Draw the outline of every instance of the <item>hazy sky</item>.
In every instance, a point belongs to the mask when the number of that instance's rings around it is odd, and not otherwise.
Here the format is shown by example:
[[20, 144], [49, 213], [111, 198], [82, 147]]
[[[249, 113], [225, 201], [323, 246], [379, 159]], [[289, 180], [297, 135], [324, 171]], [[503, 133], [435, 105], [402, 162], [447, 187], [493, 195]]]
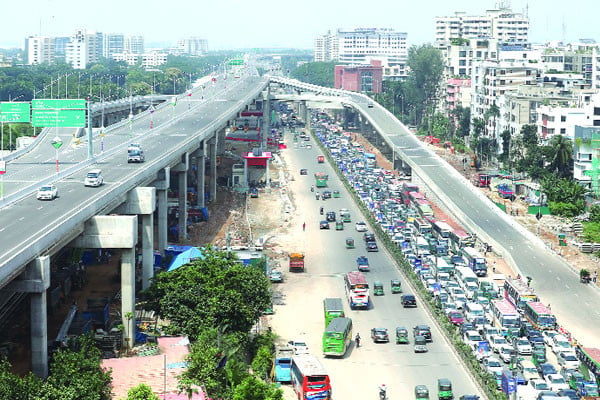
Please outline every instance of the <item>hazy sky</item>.
[[[262, 47], [275, 47], [312, 48], [314, 37], [339, 28], [375, 27], [380, 28], [391, 28], [408, 33], [409, 45], [434, 41], [434, 17], [451, 15], [456, 11], [464, 11], [471, 15], [481, 15], [498, 4], [493, 1], [458, 0], [414, 0], [409, 2], [400, 0], [245, 0], [143, 0], [7, 0], [2, 9], [2, 23], [0, 27], [0, 47], [22, 47], [26, 36], [34, 35], [69, 36], [76, 28], [81, 27], [106, 33], [118, 33], [143, 35], [147, 45], [159, 43], [166, 46], [175, 44], [178, 39], [191, 36], [199, 36], [208, 40], [209, 50]], [[592, 38], [600, 41], [598, 22], [600, 3], [595, 0], [580, 0], [572, 3], [562, 0], [513, 0], [509, 3], [515, 12], [525, 12], [527, 5], [530, 22], [530, 41], [537, 42], [560, 40], [575, 41], [581, 38]]]

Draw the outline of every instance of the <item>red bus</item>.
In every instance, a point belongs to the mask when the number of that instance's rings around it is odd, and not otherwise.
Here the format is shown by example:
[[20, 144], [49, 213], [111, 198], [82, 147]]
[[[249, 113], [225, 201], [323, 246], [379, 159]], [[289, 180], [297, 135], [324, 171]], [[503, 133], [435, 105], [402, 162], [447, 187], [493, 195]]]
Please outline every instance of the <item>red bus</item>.
[[369, 285], [363, 273], [359, 271], [351, 271], [346, 274], [344, 278], [345, 288], [346, 295], [351, 309], [362, 308], [368, 309], [370, 301], [369, 294]]
[[320, 362], [313, 354], [301, 354], [292, 356], [291, 373], [292, 385], [299, 399], [306, 400], [330, 400], [332, 397], [332, 390], [329, 376]]
[[409, 197], [410, 193], [418, 192], [419, 191], [419, 187], [415, 184], [404, 182], [402, 185], [401, 195], [402, 201], [403, 199], [404, 204], [409, 204], [410, 200]]
[[529, 302], [536, 302], [539, 300], [533, 289], [520, 279], [516, 279], [507, 277], [504, 283], [504, 292], [505, 298], [513, 304], [518, 310], [523, 311], [525, 308], [525, 304]]

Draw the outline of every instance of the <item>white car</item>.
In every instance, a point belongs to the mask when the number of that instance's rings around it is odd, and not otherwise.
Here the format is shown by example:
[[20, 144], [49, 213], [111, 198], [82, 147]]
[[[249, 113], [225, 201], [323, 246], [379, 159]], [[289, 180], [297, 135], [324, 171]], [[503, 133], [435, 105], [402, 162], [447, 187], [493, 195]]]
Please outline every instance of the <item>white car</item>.
[[573, 352], [561, 352], [557, 354], [557, 360], [558, 364], [565, 367], [569, 369], [578, 369], [580, 366], [580, 362], [575, 353]]
[[[500, 347], [498, 353], [498, 357], [505, 363], [510, 363], [512, 359], [512, 347], [509, 345], [505, 345]], [[536, 373], [536, 377], [539, 376], [536, 371], [534, 366], [534, 370]]]
[[526, 339], [528, 338], [521, 337], [519, 338], [514, 338], [515, 342], [514, 344], [519, 355], [531, 355], [532, 353], [532, 348], [530, 342]]
[[288, 342], [288, 343], [292, 348], [294, 352], [294, 354], [308, 354], [309, 350], [307, 345], [305, 341], [301, 340], [293, 340]]
[[483, 366], [486, 370], [488, 372], [492, 374], [500, 373], [501, 374], [503, 369], [503, 365], [500, 361], [500, 360], [494, 357], [488, 357], [483, 360]]
[[557, 335], [559, 335], [559, 332], [555, 330], [546, 330], [541, 332], [544, 339], [544, 343], [549, 346], [552, 344], [552, 338]]
[[476, 348], [483, 339], [480, 334], [476, 331], [470, 330], [471, 331], [466, 331], [464, 335], [464, 342], [470, 346], [468, 347], [475, 348]]
[[490, 346], [494, 353], [499, 353], [500, 348], [504, 346], [508, 346], [508, 343], [504, 337], [499, 335], [491, 335], [489, 339]]
[[542, 391], [546, 391], [550, 390], [549, 385], [542, 379], [539, 378], [529, 379], [527, 385], [517, 385], [517, 391], [519, 399], [528, 400], [535, 400], [538, 394]]
[[283, 275], [281, 271], [277, 270], [272, 270], [269, 275], [269, 279], [270, 281], [275, 283], [279, 283], [283, 282]]
[[365, 222], [360, 221], [355, 224], [355, 228], [357, 232], [366, 232], [367, 230], [367, 226]]
[[52, 184], [48, 184], [50, 185], [44, 185], [39, 188], [37, 192], [36, 198], [39, 200], [51, 200], [55, 199], [58, 195], [58, 192], [56, 186]]
[[546, 382], [550, 387], [552, 391], [558, 391], [562, 389], [569, 389], [569, 386], [564, 377], [559, 374], [550, 374], [545, 377]]
[[102, 185], [103, 183], [103, 178], [100, 169], [93, 169], [95, 170], [90, 170], [87, 174], [85, 178], [84, 183], [85, 186], [98, 187]]
[[554, 353], [557, 354], [561, 352], [573, 352], [573, 349], [569, 341], [566, 336], [560, 335], [555, 335], [552, 339], [551, 348]]

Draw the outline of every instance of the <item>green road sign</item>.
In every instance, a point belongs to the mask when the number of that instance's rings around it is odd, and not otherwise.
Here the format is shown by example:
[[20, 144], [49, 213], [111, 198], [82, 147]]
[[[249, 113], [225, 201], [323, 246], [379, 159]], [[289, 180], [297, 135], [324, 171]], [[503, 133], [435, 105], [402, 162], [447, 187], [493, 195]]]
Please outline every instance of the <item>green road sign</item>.
[[228, 65], [244, 65], [244, 63], [243, 59], [233, 59], [228, 62]]
[[62, 140], [58, 136], [54, 138], [51, 143], [53, 147], [57, 150], [60, 149], [60, 148], [63, 144]]
[[0, 102], [0, 121], [6, 123], [19, 123], [23, 122], [28, 123], [30, 122], [30, 102]]
[[86, 109], [86, 103], [85, 99], [33, 99], [31, 105], [32, 103], [32, 109]]
[[85, 109], [78, 110], [76, 109], [33, 109], [31, 122], [33, 127], [86, 127], [86, 113]]

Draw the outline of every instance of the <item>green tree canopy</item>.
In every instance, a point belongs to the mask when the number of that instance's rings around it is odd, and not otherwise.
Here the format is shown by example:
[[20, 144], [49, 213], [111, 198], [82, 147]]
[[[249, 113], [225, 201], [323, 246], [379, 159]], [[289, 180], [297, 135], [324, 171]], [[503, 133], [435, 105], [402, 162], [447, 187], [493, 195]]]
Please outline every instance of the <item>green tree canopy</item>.
[[143, 383], [129, 389], [127, 393], [127, 397], [126, 400], [160, 400], [159, 396], [153, 392], [151, 387], [148, 385]]
[[301, 81], [321, 86], [333, 88], [334, 86], [334, 73], [336, 62], [309, 62], [301, 65], [296, 69], [290, 72], [292, 77]]

